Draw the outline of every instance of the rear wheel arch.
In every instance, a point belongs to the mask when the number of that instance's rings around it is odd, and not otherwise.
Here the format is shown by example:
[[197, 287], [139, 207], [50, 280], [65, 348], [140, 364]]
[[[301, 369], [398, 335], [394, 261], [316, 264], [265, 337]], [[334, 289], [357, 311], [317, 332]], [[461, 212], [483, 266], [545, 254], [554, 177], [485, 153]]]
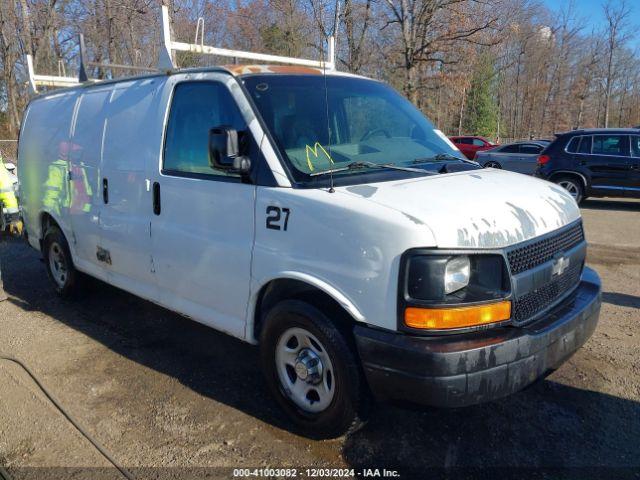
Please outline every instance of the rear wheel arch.
[[574, 198], [579, 205], [587, 197], [587, 192], [586, 181], [581, 176], [581, 175], [570, 172], [568, 173], [560, 173], [552, 175], [549, 180], [567, 190]]
[[576, 172], [572, 171], [558, 170], [549, 175], [548, 180], [554, 182], [561, 177], [573, 177], [577, 179], [581, 182], [582, 186], [585, 190], [585, 192], [588, 187], [589, 183], [587, 179], [583, 174]]
[[43, 242], [49, 228], [54, 227], [58, 228], [64, 234], [63, 230], [58, 222], [50, 213], [46, 212], [42, 212], [40, 216], [40, 232], [39, 239], [41, 250], [43, 246]]

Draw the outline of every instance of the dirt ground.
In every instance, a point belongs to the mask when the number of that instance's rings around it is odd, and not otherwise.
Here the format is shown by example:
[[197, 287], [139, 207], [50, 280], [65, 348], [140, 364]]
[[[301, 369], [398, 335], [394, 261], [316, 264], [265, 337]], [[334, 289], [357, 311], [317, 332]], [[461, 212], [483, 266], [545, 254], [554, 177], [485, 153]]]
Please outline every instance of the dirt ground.
[[[587, 261], [603, 277], [603, 307], [598, 329], [585, 346], [557, 372], [526, 390], [498, 402], [456, 410], [411, 411], [383, 405], [375, 406], [369, 425], [354, 434], [332, 441], [314, 441], [292, 434], [284, 417], [268, 394], [259, 369], [257, 349], [97, 281], [80, 301], [62, 301], [53, 294], [38, 254], [17, 240], [0, 244], [2, 272], [10, 299], [0, 304], [0, 354], [15, 356], [24, 362], [65, 407], [135, 478], [232, 478], [233, 468], [298, 467], [298, 477], [310, 476], [312, 467], [354, 468], [356, 477], [366, 476], [365, 468], [398, 469], [403, 478], [422, 478], [480, 476], [495, 478], [640, 478], [640, 201], [586, 201], [583, 210], [588, 240], [592, 243]], [[0, 359], [0, 463], [13, 478], [122, 478], [85, 438], [81, 436], [38, 390], [33, 382], [18, 366]]]

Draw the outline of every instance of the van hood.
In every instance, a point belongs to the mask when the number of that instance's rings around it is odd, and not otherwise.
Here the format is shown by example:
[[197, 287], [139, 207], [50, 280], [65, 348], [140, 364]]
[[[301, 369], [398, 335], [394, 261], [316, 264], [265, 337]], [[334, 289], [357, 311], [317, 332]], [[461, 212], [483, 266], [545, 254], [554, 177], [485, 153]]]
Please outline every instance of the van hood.
[[439, 248], [500, 248], [528, 240], [560, 228], [580, 218], [579, 208], [571, 196], [562, 188], [552, 183], [520, 174], [494, 169], [483, 169], [390, 182], [342, 187], [335, 190], [365, 198], [380, 205], [399, 211], [420, 227], [429, 228]]

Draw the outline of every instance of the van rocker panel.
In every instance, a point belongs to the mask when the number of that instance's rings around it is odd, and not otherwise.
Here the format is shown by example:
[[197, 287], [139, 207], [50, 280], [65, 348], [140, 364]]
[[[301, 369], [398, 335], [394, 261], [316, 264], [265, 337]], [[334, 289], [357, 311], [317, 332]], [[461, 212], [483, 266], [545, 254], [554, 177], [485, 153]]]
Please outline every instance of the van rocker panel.
[[515, 393], [556, 369], [587, 341], [594, 331], [599, 317], [601, 301], [601, 282], [596, 272], [585, 267], [580, 283], [575, 292], [539, 320], [525, 327], [502, 327], [460, 335], [422, 336], [405, 335], [358, 325], [354, 327], [354, 334], [364, 370], [372, 392], [380, 400], [444, 407], [461, 407], [493, 400]]

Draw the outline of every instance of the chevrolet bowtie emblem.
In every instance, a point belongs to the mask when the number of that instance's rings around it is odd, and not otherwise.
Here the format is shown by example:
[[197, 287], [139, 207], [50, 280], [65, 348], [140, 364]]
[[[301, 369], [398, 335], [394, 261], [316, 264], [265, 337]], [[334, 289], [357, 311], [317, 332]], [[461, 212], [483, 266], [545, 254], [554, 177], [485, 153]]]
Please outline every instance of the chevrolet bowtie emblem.
[[552, 267], [552, 276], [561, 275], [569, 266], [570, 262], [570, 258], [566, 257], [561, 254], [556, 254], [558, 255], [554, 256]]

